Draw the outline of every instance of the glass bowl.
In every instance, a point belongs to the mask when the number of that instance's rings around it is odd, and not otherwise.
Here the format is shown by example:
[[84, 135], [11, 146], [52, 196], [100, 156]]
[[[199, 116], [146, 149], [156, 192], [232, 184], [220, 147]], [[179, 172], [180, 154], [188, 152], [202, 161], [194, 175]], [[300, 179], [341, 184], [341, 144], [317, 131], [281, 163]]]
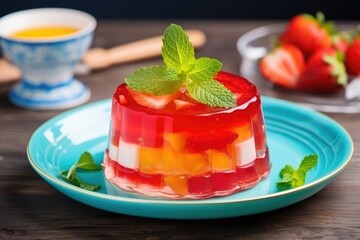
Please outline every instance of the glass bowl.
[[[242, 58], [242, 61], [240, 65], [240, 74], [242, 75], [254, 83], [258, 88], [261, 94], [287, 100], [307, 106], [319, 111], [325, 112], [356, 113], [360, 112], [360, 98], [346, 99], [346, 92], [350, 90], [349, 88], [354, 88], [353, 84], [347, 86], [347, 88], [340, 91], [335, 94], [329, 95], [318, 95], [299, 92], [277, 86], [266, 80], [259, 71], [258, 62], [272, 47], [277, 38], [284, 30], [286, 26], [286, 23], [278, 23], [264, 26], [252, 30], [242, 35], [237, 42], [237, 49]], [[355, 24], [338, 24], [335, 28], [341, 31], [352, 30], [356, 29]]]

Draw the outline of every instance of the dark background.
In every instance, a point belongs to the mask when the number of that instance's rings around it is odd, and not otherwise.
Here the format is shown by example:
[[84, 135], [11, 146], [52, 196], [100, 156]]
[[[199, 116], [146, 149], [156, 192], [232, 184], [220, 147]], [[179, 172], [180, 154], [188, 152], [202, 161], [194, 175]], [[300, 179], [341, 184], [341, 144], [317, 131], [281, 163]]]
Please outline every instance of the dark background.
[[298, 13], [304, 12], [313, 14], [321, 10], [329, 20], [356, 20], [360, 19], [360, 0], [305, 0], [301, 1], [293, 0], [219, 0], [155, 0], [151, 1], [147, 0], [121, 0], [117, 1], [113, 0], [65, 0], [61, 1], [37, 0], [28, 1], [12, 0], [0, 0], [0, 17], [4, 15], [15, 11], [32, 8], [45, 7], [62, 7], [78, 9], [85, 11], [93, 15], [98, 19], [247, 19], [252, 20], [257, 19], [261, 20], [270, 19], [278, 20], [287, 19]]

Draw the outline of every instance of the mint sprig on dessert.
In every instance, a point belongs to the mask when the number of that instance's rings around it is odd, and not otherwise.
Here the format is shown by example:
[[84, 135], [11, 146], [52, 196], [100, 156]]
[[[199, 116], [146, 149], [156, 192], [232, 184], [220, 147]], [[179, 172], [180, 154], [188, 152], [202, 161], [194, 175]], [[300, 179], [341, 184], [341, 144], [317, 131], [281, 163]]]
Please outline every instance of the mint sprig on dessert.
[[63, 180], [73, 185], [81, 188], [86, 190], [93, 191], [100, 189], [100, 185], [94, 185], [86, 183], [80, 179], [78, 177], [76, 172], [77, 170], [90, 171], [97, 171], [102, 169], [102, 167], [101, 166], [96, 164], [92, 156], [89, 152], [84, 152], [80, 157], [78, 161], [67, 171], [64, 170], [60, 172], [60, 175]]
[[204, 57], [196, 59], [193, 47], [185, 31], [179, 26], [175, 24], [171, 24], [166, 29], [163, 36], [162, 56], [165, 66], [159, 65], [139, 69], [125, 78], [125, 83], [132, 89], [139, 92], [159, 96], [173, 94], [181, 90], [188, 91], [189, 95], [197, 101], [201, 103], [209, 105], [212, 107], [223, 107], [227, 108], [236, 106], [236, 102], [234, 97], [230, 90], [214, 79], [214, 77], [220, 70], [222, 66], [221, 62], [215, 59]]
[[285, 190], [293, 188], [299, 187], [305, 184], [306, 176], [307, 172], [308, 172], [313, 168], [315, 167], [318, 161], [318, 156], [314, 154], [312, 154], [304, 157], [304, 158], [301, 162], [297, 170], [295, 170], [292, 166], [288, 165], [287, 165], [280, 171], [280, 175], [281, 179], [280, 181], [276, 183], [279, 190]]

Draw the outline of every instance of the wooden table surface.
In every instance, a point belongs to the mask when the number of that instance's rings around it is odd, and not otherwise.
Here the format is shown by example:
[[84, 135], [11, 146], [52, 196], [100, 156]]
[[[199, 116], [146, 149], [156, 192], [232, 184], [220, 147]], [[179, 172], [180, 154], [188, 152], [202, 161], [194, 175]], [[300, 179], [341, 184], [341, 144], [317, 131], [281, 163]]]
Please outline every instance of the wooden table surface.
[[[31, 135], [43, 122], [63, 111], [37, 111], [18, 108], [9, 103], [6, 96], [7, 86], [2, 86], [0, 93], [0, 239], [145, 239], [149, 240], [172, 239], [274, 239], [313, 239], [317, 238], [330, 239], [360, 239], [360, 114], [327, 114], [345, 127], [353, 138], [355, 149], [352, 159], [342, 174], [324, 189], [313, 196], [301, 202], [275, 211], [249, 216], [225, 219], [187, 221], [183, 220], [160, 220], [122, 215], [95, 209], [68, 198], [49, 185], [34, 172], [27, 159], [26, 146]], [[208, 38], [207, 44], [197, 52], [197, 56], [210, 56], [223, 60], [225, 70], [236, 73], [239, 71], [240, 57], [236, 49], [236, 42], [239, 36], [253, 28], [271, 22], [250, 21], [173, 21], [187, 28], [198, 28], [204, 30]], [[93, 45], [106, 48], [135, 40], [160, 34], [171, 21], [99, 21]], [[160, 57], [149, 60], [116, 66], [79, 77], [92, 91], [91, 102], [110, 97], [116, 87], [126, 75], [143, 65], [150, 65], [160, 63]]]

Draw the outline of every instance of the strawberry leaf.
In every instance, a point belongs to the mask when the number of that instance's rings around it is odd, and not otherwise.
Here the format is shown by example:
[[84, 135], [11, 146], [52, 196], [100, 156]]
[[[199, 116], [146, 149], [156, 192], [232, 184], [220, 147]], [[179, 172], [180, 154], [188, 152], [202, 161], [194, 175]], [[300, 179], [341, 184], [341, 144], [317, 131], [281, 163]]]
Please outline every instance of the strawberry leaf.
[[345, 66], [343, 62], [344, 56], [344, 54], [339, 51], [334, 55], [328, 55], [330, 54], [324, 55], [323, 60], [328, 64], [331, 66], [331, 75], [337, 78], [337, 84], [345, 86], [347, 83], [347, 75]]
[[325, 16], [323, 13], [324, 12], [319, 11], [318, 13], [317, 11], [315, 18], [319, 25], [324, 29], [331, 35], [333, 35], [336, 31], [335, 32], [334, 22], [332, 21], [326, 21]]

